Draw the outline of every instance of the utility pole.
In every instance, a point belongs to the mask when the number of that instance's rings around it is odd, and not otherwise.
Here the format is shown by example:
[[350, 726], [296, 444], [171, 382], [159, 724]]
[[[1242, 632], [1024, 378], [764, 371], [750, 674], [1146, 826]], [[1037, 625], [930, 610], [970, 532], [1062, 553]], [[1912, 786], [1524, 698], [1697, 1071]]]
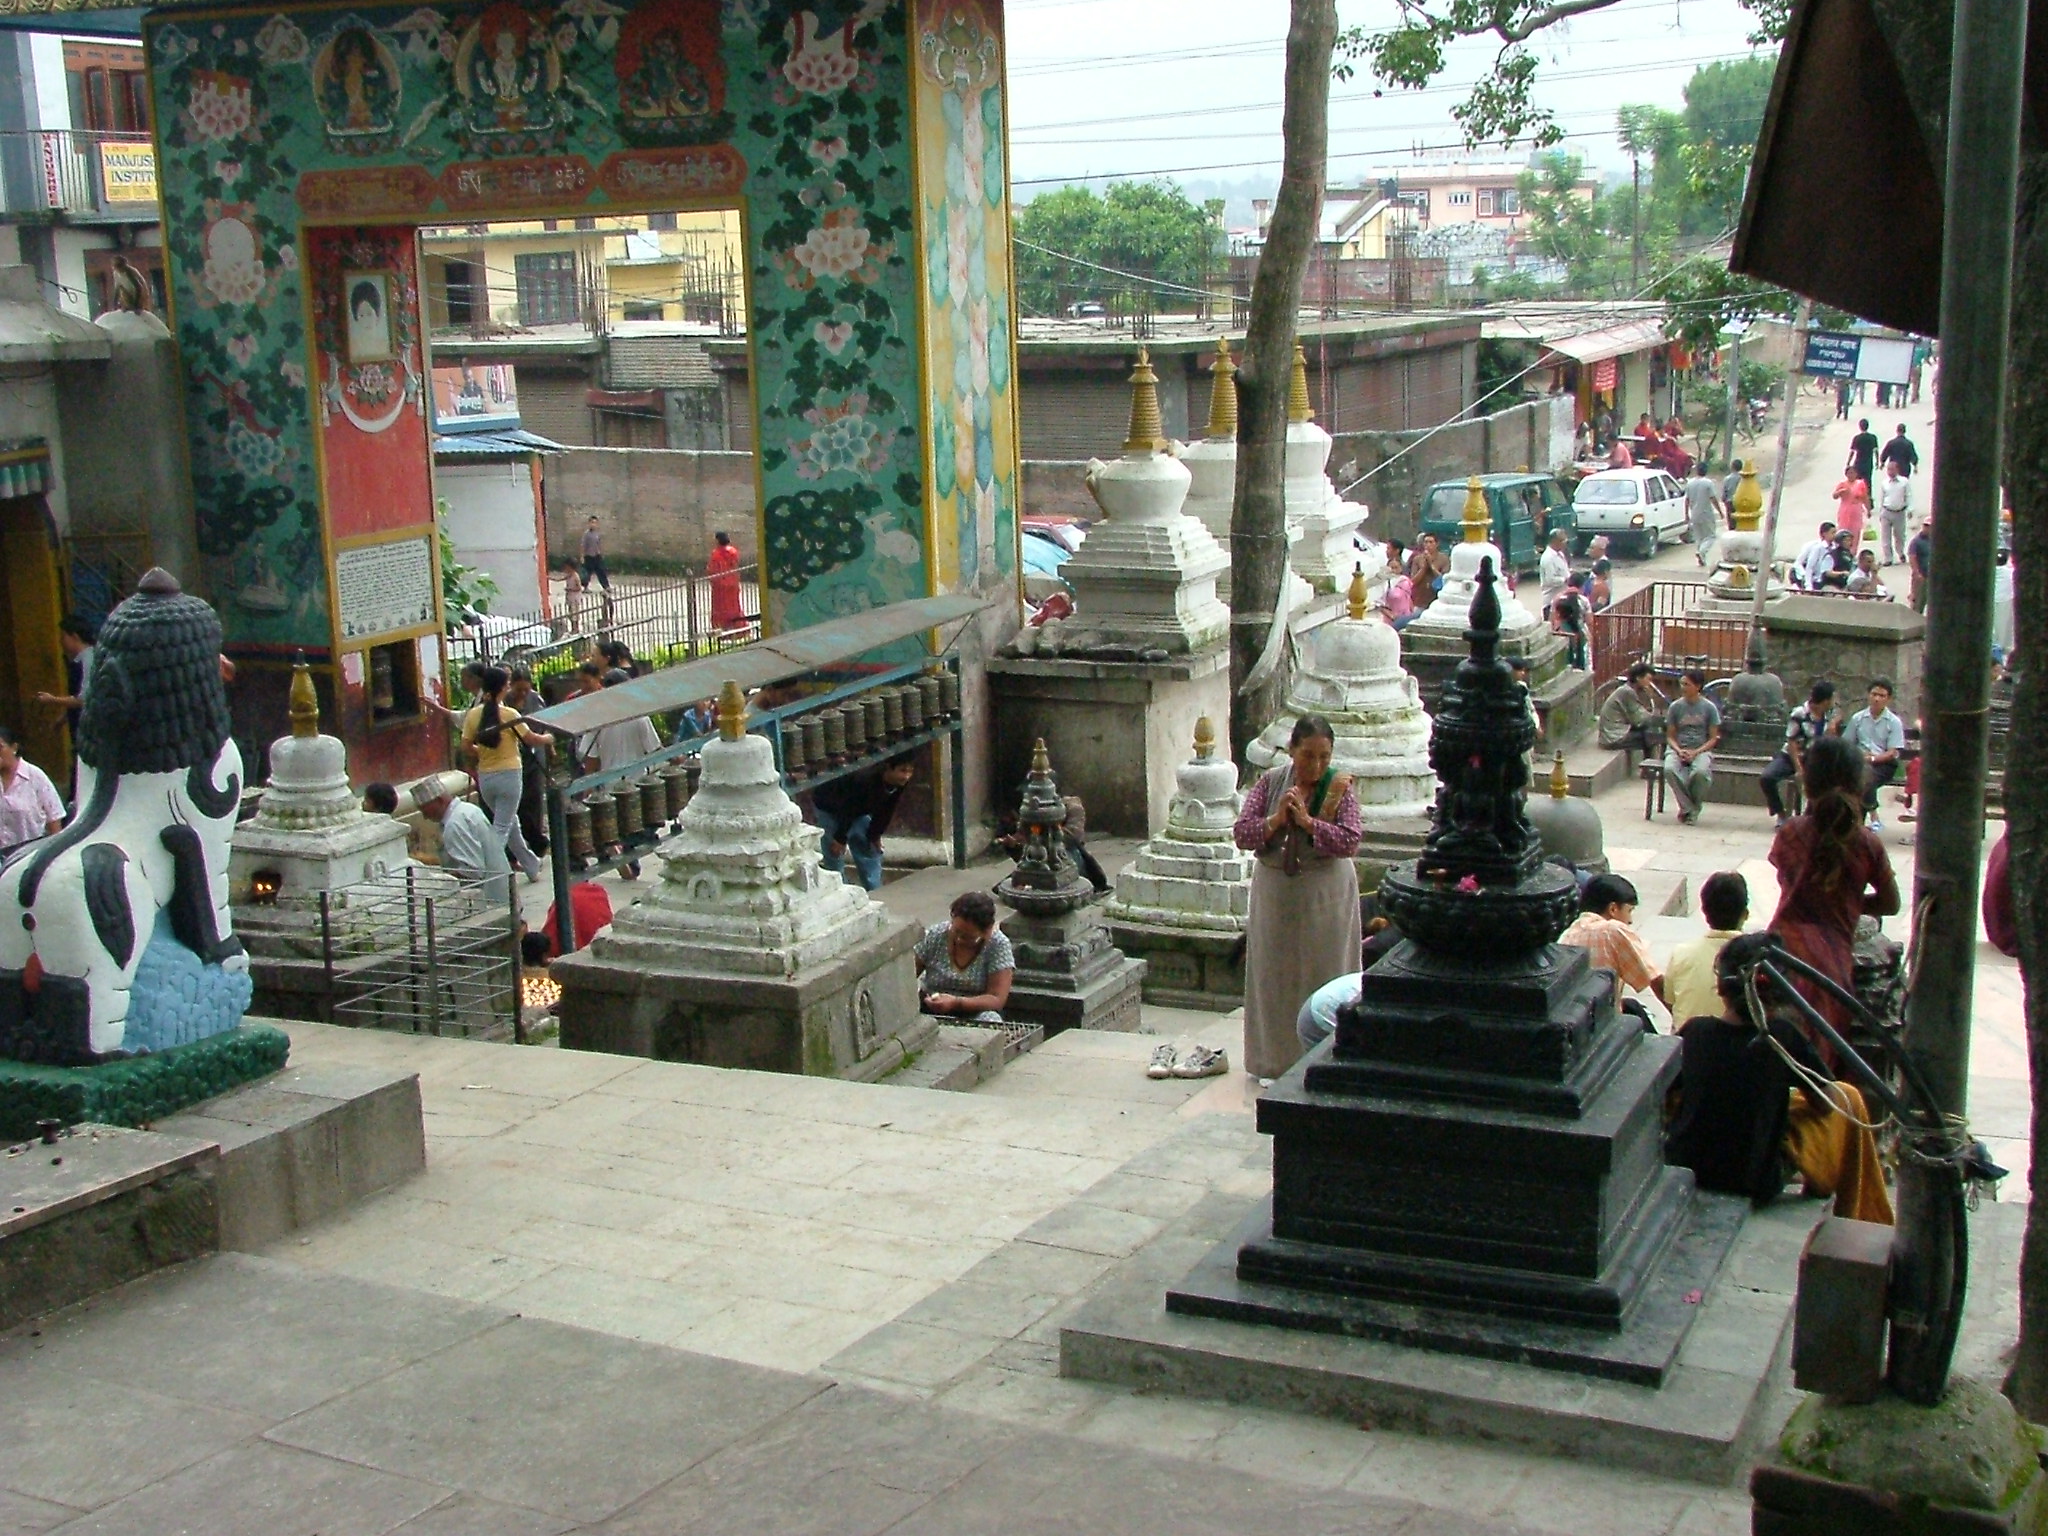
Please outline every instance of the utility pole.
[[[1999, 512], [2027, 6], [2007, 0], [1956, 0], [1949, 106], [1941, 299], [1942, 403], [1935, 435], [1940, 511], [1930, 572], [1922, 715], [1925, 725], [1913, 908], [1917, 964], [1910, 982], [1904, 1046], [1948, 1116], [1965, 1112], [1984, 813], [1993, 574]], [[1953, 1173], [1902, 1160], [1899, 1171], [1899, 1224], [1893, 1252], [1893, 1314], [1888, 1382], [1908, 1402], [1932, 1406], [1945, 1391], [1955, 1332], [1930, 1325], [1962, 1304], [1949, 1290], [1956, 1236], [1944, 1215], [1943, 1189]]]
[[1761, 549], [1753, 592], [1749, 639], [1753, 644], [1761, 634], [1765, 602], [1770, 589], [1779, 517], [1788, 465], [1790, 444], [1799, 393], [1807, 337], [1813, 306], [1810, 300], [1802, 301], [1794, 329], [1784, 379], [1785, 398], [1778, 439], [1777, 460], [1761, 536]]
[[[1727, 395], [1725, 457], [1732, 463], [1735, 457], [1736, 432], [1739, 407], [1744, 404], [1739, 399], [1741, 331], [1734, 331], [1731, 338], [1726, 378]], [[1763, 569], [1768, 570], [1768, 563]]]
[[1632, 292], [1640, 292], [1641, 286], [1640, 152], [1632, 154]]

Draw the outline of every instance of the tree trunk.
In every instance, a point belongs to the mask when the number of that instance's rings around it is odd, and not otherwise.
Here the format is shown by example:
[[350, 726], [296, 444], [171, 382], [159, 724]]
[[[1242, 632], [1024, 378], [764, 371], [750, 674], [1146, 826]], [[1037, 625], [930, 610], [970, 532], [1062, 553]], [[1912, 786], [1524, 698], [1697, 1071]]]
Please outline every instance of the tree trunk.
[[2027, 1219], [2020, 1269], [2020, 1338], [2005, 1389], [2017, 1408], [2033, 1422], [2048, 1422], [2048, 687], [2043, 664], [2048, 661], [2048, 310], [2037, 299], [2048, 279], [2048, 154], [2037, 145], [2021, 159], [2010, 349], [2006, 480], [2014, 509], [2015, 649], [2023, 664], [2015, 689], [2004, 786], [2005, 808], [2032, 1087], [2030, 1179], [2036, 1194]]
[[1284, 701], [1286, 668], [1276, 665], [1256, 688], [1245, 687], [1266, 649], [1288, 569], [1288, 548], [1284, 496], [1286, 404], [1301, 293], [1316, 234], [1323, 193], [1327, 147], [1327, 108], [1338, 23], [1334, 0], [1292, 0], [1285, 70], [1283, 122], [1283, 172], [1252, 290], [1247, 335], [1237, 380], [1239, 399], [1238, 453], [1231, 530], [1232, 591], [1230, 740], [1233, 759], [1243, 765], [1246, 745], [1277, 715]]

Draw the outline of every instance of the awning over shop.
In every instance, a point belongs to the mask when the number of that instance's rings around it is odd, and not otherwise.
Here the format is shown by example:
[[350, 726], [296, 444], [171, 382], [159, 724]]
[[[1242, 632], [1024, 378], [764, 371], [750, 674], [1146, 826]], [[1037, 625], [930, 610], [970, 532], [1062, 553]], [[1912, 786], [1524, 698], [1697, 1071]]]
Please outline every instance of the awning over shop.
[[1546, 349], [1584, 365], [1659, 349], [1669, 344], [1659, 321], [1644, 318], [1597, 330], [1550, 338], [1543, 343]]
[[534, 714], [534, 722], [579, 734], [616, 723], [693, 704], [717, 694], [728, 679], [749, 691], [865, 655], [884, 646], [972, 615], [996, 600], [976, 594], [912, 599], [846, 618], [828, 621], [666, 669], [599, 692], [570, 699]]

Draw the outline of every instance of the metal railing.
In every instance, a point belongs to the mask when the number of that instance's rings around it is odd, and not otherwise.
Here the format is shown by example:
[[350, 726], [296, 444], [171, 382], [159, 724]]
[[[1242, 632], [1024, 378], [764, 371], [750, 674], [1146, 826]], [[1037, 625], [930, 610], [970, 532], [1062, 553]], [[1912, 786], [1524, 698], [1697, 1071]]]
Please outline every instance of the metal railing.
[[326, 998], [324, 1014], [333, 1024], [523, 1043], [518, 901], [511, 877], [477, 877], [409, 864], [403, 871], [365, 884], [320, 893], [306, 904], [317, 908]]
[[1624, 676], [1634, 661], [1647, 659], [1661, 671], [1676, 672], [1689, 667], [1701, 667], [1712, 681], [1742, 672], [1749, 625], [1745, 619], [1700, 616], [1695, 610], [1711, 593], [1705, 583], [1658, 581], [1590, 615], [1589, 634], [1593, 675], [1596, 689]]
[[10, 214], [58, 213], [130, 216], [147, 222], [157, 219], [156, 178], [153, 145], [147, 135], [60, 130], [0, 130], [0, 210]]
[[[554, 676], [573, 671], [594, 644], [615, 640], [628, 645], [644, 668], [655, 669], [740, 646], [761, 639], [758, 567], [749, 565], [724, 578], [696, 574], [680, 580], [640, 585], [625, 577], [613, 577], [611, 588], [593, 587], [575, 598], [556, 601], [552, 612], [486, 616], [451, 633], [448, 651], [452, 670], [474, 660], [495, 663], [518, 661], [530, 667], [537, 685]], [[721, 628], [713, 623], [715, 582], [737, 578], [741, 623]]]

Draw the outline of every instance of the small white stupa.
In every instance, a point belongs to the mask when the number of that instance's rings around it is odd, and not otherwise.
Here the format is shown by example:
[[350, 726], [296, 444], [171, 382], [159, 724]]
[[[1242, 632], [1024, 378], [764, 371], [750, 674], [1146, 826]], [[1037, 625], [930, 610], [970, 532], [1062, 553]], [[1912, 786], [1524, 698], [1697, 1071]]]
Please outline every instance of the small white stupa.
[[1353, 538], [1370, 513], [1364, 504], [1346, 501], [1328, 476], [1327, 467], [1333, 444], [1330, 434], [1314, 422], [1307, 385], [1305, 353], [1297, 340], [1289, 389], [1285, 493], [1293, 569], [1317, 592], [1334, 593], [1344, 585], [1358, 557]]
[[[1497, 576], [1505, 570], [1504, 556], [1489, 536], [1491, 526], [1483, 492], [1474, 476], [1469, 481], [1463, 521], [1463, 539], [1451, 551], [1450, 566], [1436, 599], [1413, 619], [1406, 629], [1427, 633], [1446, 632], [1457, 637], [1463, 655], [1462, 636], [1469, 623], [1469, 612], [1478, 590], [1476, 579], [1482, 562], [1490, 558]], [[1500, 652], [1502, 656], [1526, 656], [1536, 636], [1549, 637], [1547, 626], [1520, 602], [1502, 601]]]
[[745, 696], [728, 680], [720, 695], [719, 737], [701, 752], [701, 783], [681, 816], [678, 832], [660, 846], [663, 876], [654, 890], [620, 914], [589, 946], [555, 961], [550, 973], [563, 987], [561, 1044], [568, 1048], [871, 1080], [894, 1068], [935, 1033], [935, 1020], [919, 1013], [912, 956], [918, 927], [893, 917], [865, 891], [821, 870], [818, 836], [782, 787], [768, 739], [745, 731]]
[[1758, 581], [1766, 583], [1765, 602], [1779, 601], [1792, 590], [1774, 571], [1763, 569], [1763, 537], [1761, 526], [1764, 498], [1753, 462], [1741, 470], [1741, 481], [1732, 500], [1734, 528], [1715, 539], [1715, 565], [1707, 577], [1707, 594], [1695, 606], [1694, 611], [1704, 617], [1727, 617], [1748, 619], [1753, 609]]
[[1231, 616], [1216, 595], [1217, 578], [1228, 566], [1228, 556], [1205, 526], [1182, 510], [1191, 481], [1190, 471], [1168, 452], [1161, 423], [1156, 376], [1142, 348], [1134, 374], [1130, 428], [1124, 455], [1112, 463], [1090, 461], [1087, 487], [1104, 514], [1060, 573], [1075, 593], [1075, 616], [1046, 624], [1038, 649], [1041, 654], [1083, 654], [1107, 651], [1185, 655], [1225, 641]]
[[[303, 653], [294, 665], [289, 697], [291, 733], [271, 743], [268, 758], [268, 781], [256, 814], [233, 831], [229, 867], [230, 903], [238, 908], [247, 905], [295, 910], [325, 892], [378, 880], [406, 866], [408, 836], [405, 824], [389, 816], [364, 812], [349, 784], [345, 743], [320, 732], [318, 697]], [[237, 916], [237, 929], [258, 932], [273, 924]]]
[[1248, 926], [1252, 856], [1236, 847], [1231, 833], [1243, 800], [1236, 787], [1236, 769], [1227, 756], [1218, 757], [1214, 723], [1204, 715], [1195, 726], [1193, 758], [1176, 769], [1176, 790], [1164, 828], [1140, 848], [1133, 862], [1121, 869], [1103, 913], [1117, 949], [1148, 962], [1143, 991], [1146, 1000], [1169, 1006], [1232, 1007], [1243, 998], [1242, 964], [1232, 962], [1237, 940]]
[[1355, 564], [1347, 597], [1347, 615], [1315, 630], [1288, 694], [1286, 709], [1246, 750], [1248, 762], [1262, 771], [1285, 759], [1294, 725], [1302, 715], [1321, 715], [1330, 722], [1336, 740], [1331, 764], [1340, 773], [1351, 775], [1362, 818], [1368, 824], [1426, 816], [1435, 799], [1437, 781], [1429, 760], [1430, 718], [1419, 698], [1417, 684], [1401, 667], [1399, 635], [1368, 604], [1368, 586], [1361, 566]]

